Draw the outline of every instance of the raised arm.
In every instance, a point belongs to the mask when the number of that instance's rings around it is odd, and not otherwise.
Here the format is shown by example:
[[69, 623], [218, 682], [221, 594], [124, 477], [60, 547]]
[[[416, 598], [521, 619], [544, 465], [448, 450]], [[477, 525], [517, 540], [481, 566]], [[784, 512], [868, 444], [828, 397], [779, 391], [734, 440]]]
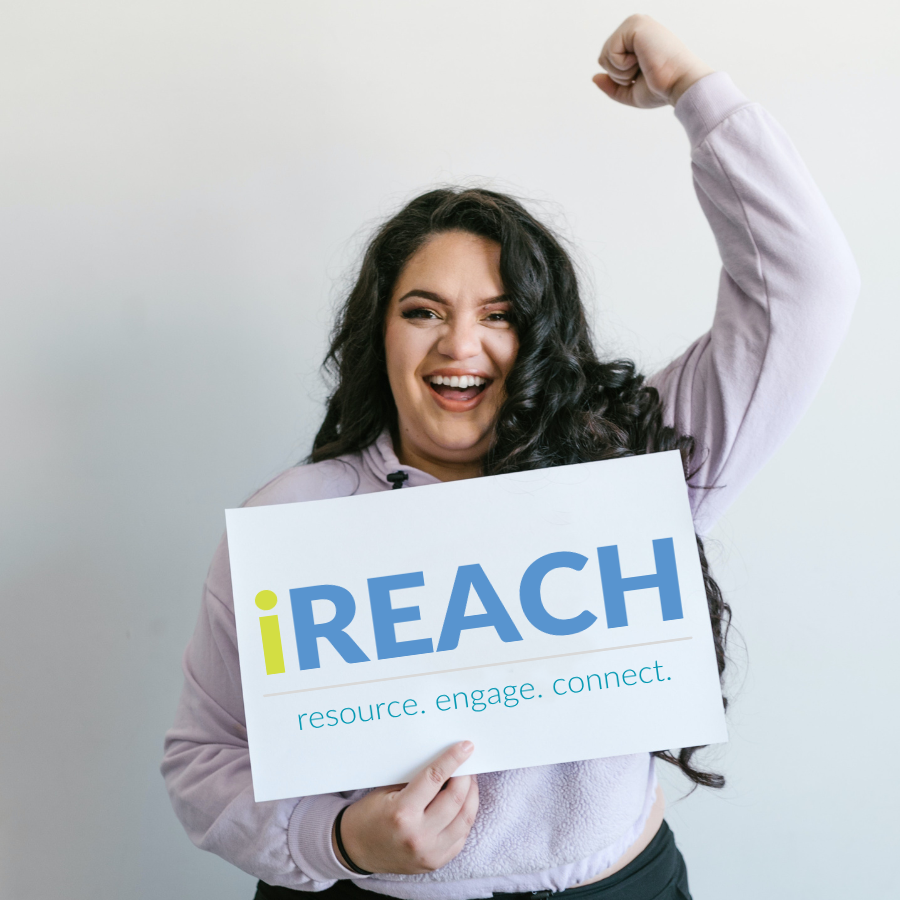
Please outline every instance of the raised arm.
[[738, 91], [725, 73], [712, 73], [669, 32], [647, 16], [629, 18], [606, 43], [600, 62], [611, 74], [593, 79], [606, 94], [621, 102], [646, 107], [671, 103], [690, 140], [695, 190], [717, 241], [723, 265], [713, 326], [672, 363], [650, 379], [661, 393], [669, 423], [697, 439], [696, 474], [691, 480], [691, 499], [697, 531], [704, 534], [786, 437], [811, 402], [844, 335], [859, 288], [859, 275], [845, 238], [793, 145], [772, 117]]

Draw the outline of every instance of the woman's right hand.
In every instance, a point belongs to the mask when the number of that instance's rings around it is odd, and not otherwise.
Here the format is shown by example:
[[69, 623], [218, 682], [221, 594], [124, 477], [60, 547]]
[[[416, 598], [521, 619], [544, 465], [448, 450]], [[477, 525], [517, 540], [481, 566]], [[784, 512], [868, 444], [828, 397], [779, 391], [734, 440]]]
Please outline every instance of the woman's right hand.
[[[452, 746], [407, 784], [377, 788], [346, 808], [341, 823], [341, 836], [345, 848], [355, 865], [373, 873], [416, 874], [432, 871], [446, 864], [461, 851], [474, 821], [478, 806], [478, 789], [476, 776], [450, 777], [471, 755], [474, 748], [472, 742], [464, 741]], [[339, 860], [346, 864], [339, 851], [333, 834], [334, 851]]]

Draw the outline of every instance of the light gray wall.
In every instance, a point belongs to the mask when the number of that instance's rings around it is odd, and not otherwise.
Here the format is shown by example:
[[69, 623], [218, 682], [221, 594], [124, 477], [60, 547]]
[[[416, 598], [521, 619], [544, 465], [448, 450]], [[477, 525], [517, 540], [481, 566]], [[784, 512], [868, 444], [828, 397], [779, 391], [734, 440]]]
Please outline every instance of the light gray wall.
[[[17, 898], [250, 898], [253, 879], [190, 846], [170, 808], [156, 767], [180, 686], [179, 658], [193, 625], [206, 566], [223, 527], [223, 510], [306, 453], [321, 413], [318, 371], [332, 304], [364, 227], [434, 181], [472, 179], [528, 195], [578, 245], [598, 302], [596, 321], [603, 346], [651, 366], [668, 359], [709, 326], [717, 278], [716, 249], [692, 194], [686, 141], [670, 110], [639, 112], [613, 106], [589, 82], [605, 35], [633, 8], [624, 2], [348, 2], [161, 0], [151, 3], [34, 1], [5, 5], [0, 17], [2, 515], [0, 519], [2, 718], [0, 894]], [[811, 411], [716, 531], [712, 555], [749, 653], [738, 654], [730, 744], [712, 754], [730, 779], [723, 793], [698, 792], [669, 811], [698, 898], [896, 897], [896, 766], [897, 505], [898, 147], [897, 5], [889, 0], [762, 0], [742, 4], [664, 0], [644, 6], [776, 115], [797, 143], [855, 249], [865, 284], [852, 330]]]

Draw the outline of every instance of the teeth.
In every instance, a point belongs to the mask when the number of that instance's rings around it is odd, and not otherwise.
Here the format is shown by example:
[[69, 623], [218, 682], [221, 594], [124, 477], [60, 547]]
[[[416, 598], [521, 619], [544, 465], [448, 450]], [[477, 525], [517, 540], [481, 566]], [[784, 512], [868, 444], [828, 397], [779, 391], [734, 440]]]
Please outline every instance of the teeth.
[[470, 387], [483, 385], [487, 382], [483, 377], [477, 376], [448, 376], [434, 375], [430, 377], [430, 382], [435, 385], [444, 385], [461, 389], [466, 389]]

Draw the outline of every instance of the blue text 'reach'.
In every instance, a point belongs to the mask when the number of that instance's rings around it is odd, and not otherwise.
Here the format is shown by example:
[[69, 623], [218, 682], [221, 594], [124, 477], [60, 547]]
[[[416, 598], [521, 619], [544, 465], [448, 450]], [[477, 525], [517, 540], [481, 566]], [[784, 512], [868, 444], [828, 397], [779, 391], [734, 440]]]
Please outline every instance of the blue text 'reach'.
[[[425, 586], [425, 579], [422, 571], [367, 579], [377, 659], [387, 659], [454, 650], [459, 646], [464, 630], [491, 628], [502, 642], [522, 641], [523, 636], [480, 564], [458, 566], [436, 648], [431, 637], [398, 641], [395, 625], [422, 619], [418, 605], [394, 606], [392, 593]], [[319, 640], [327, 640], [344, 661], [351, 664], [370, 661], [370, 657], [346, 631], [356, 615], [356, 602], [350, 591], [338, 585], [326, 584], [290, 589], [298, 659], [302, 670], [320, 668]], [[617, 545], [596, 548], [607, 628], [627, 627], [626, 594], [631, 591], [657, 588], [663, 622], [684, 618], [673, 539], [663, 538], [652, 541], [656, 572], [623, 578]], [[548, 635], [565, 636], [583, 632], [597, 622], [597, 615], [587, 610], [566, 618], [554, 616], [543, 603], [542, 584], [549, 572], [564, 568], [582, 572], [589, 559], [580, 553], [562, 551], [544, 555], [530, 564], [521, 578], [519, 596], [521, 611], [529, 625]], [[263, 641], [281, 646], [276, 614], [261, 620]], [[315, 622], [313, 604], [321, 599], [331, 603], [335, 612], [327, 622]], [[472, 589], [480, 600], [485, 612], [467, 615], [466, 606]], [[271, 675], [283, 672], [285, 666], [272, 663], [275, 651], [267, 646], [267, 670]], [[258, 600], [260, 607], [269, 610], [278, 600], [272, 592], [265, 590], [265, 605]]]

